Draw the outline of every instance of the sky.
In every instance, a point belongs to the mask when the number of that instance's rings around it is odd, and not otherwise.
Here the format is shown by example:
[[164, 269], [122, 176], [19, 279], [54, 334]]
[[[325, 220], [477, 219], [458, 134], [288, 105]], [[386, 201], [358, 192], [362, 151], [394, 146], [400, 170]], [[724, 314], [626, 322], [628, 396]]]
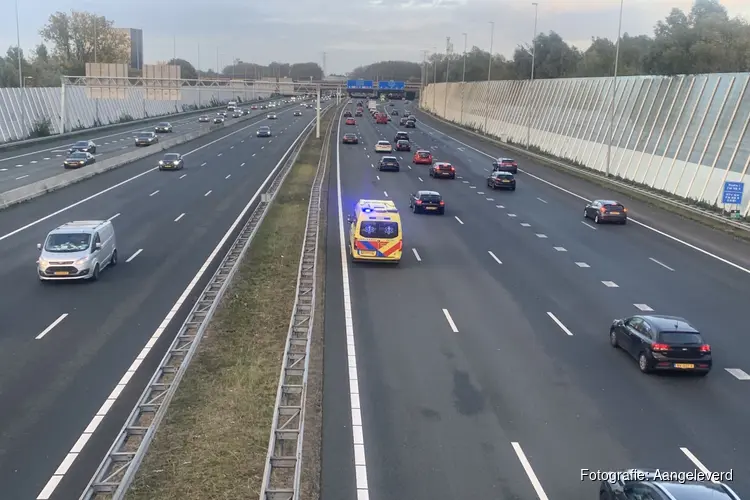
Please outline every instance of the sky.
[[[171, 59], [174, 54], [205, 70], [230, 64], [234, 58], [264, 64], [271, 62], [318, 62], [322, 67], [325, 52], [325, 69], [327, 74], [343, 74], [359, 66], [382, 60], [423, 60], [423, 50], [445, 52], [446, 37], [450, 37], [455, 52], [464, 50], [464, 33], [467, 33], [468, 47], [477, 46], [485, 50], [490, 48], [491, 20], [495, 22], [493, 52], [510, 56], [517, 45], [530, 42], [534, 32], [534, 6], [527, 0], [141, 0], [35, 0], [31, 2], [18, 2], [21, 46], [27, 50], [40, 42], [39, 30], [53, 12], [75, 9], [97, 13], [115, 21], [117, 27], [142, 29], [144, 36], [144, 61], [149, 64]], [[620, 0], [538, 0], [538, 32], [556, 31], [569, 43], [585, 49], [593, 36], [616, 38]], [[624, 0], [623, 34], [651, 34], [655, 23], [666, 16], [673, 7], [689, 10], [692, 0]], [[16, 45], [16, 29], [13, 5], [7, 0], [11, 11], [0, 17], [0, 48]], [[731, 15], [741, 15], [750, 20], [750, 0], [723, 0]]]

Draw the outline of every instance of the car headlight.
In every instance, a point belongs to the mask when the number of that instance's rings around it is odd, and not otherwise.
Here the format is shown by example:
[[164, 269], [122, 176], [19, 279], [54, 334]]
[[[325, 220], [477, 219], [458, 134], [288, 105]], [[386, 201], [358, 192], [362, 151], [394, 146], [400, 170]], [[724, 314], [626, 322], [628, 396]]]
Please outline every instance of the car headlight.
[[72, 264], [76, 267], [79, 267], [84, 265], [87, 263], [88, 259], [88, 257], [84, 257], [84, 258], [79, 259]]
[[164, 162], [160, 160], [158, 163], [160, 165], [164, 165]]
[[39, 258], [38, 261], [37, 261], [40, 268], [45, 268], [49, 266], [49, 261], [46, 260], [42, 258]]
[[179, 163], [179, 161], [174, 161], [173, 163], [174, 165], [178, 165]]

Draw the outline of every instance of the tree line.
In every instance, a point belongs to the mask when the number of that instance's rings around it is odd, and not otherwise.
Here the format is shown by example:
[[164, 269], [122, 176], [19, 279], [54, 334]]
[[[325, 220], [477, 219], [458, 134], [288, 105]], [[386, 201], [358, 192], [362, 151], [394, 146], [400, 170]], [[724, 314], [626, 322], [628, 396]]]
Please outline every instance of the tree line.
[[[669, 75], [744, 72], [750, 71], [750, 23], [739, 17], [731, 17], [719, 0], [696, 0], [689, 13], [676, 8], [655, 26], [653, 36], [631, 36], [625, 33], [620, 39], [618, 74], [626, 76], [639, 75]], [[558, 33], [552, 31], [538, 35], [535, 40], [536, 56], [534, 63], [534, 77], [539, 79], [612, 76], [614, 70], [616, 46], [614, 41], [604, 38], [592, 38], [590, 46], [584, 50], [567, 44]], [[517, 46], [511, 58], [496, 54], [492, 56], [491, 80], [521, 80], [530, 78], [533, 46], [527, 44]], [[388, 79], [419, 82], [422, 77], [422, 63], [402, 61], [383, 61], [354, 69], [351, 78]], [[462, 81], [463, 53], [434, 54], [428, 59], [426, 69], [427, 83], [432, 81], [445, 82], [447, 73], [449, 81]], [[465, 81], [487, 81], [490, 53], [474, 46], [466, 55]]]
[[[127, 32], [114, 28], [114, 21], [93, 13], [73, 10], [69, 13], [59, 12], [52, 14], [39, 32], [43, 41], [28, 53], [15, 45], [9, 48], [4, 56], [0, 55], [0, 87], [19, 87], [21, 83], [19, 76], [19, 54], [24, 86], [45, 87], [61, 85], [61, 75], [74, 76], [84, 76], [86, 62], [113, 63], [130, 63], [130, 41]], [[245, 62], [237, 60], [218, 71], [214, 69], [199, 72], [190, 61], [178, 58], [166, 63], [180, 65], [182, 78], [188, 79], [225, 77], [248, 78], [272, 77], [320, 80], [324, 72], [317, 63], [312, 62], [291, 64], [276, 62], [266, 65]], [[128, 76], [135, 77], [141, 76], [141, 71], [130, 68]]]

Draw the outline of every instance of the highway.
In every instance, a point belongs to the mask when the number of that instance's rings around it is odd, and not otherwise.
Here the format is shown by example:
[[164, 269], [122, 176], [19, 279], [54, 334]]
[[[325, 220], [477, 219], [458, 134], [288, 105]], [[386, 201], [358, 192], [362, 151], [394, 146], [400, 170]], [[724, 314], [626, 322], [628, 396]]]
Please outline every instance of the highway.
[[[369, 115], [357, 119], [357, 126], [340, 125], [339, 135], [356, 130], [361, 140], [358, 146], [340, 144], [338, 162], [333, 165], [329, 188], [326, 306], [326, 349], [324, 389], [323, 498], [329, 500], [356, 498], [354, 488], [368, 489], [370, 500], [398, 498], [433, 500], [464, 498], [543, 499], [597, 498], [598, 482], [581, 479], [581, 469], [606, 471], [632, 467], [653, 467], [677, 471], [706, 470], [735, 473], [731, 485], [742, 497], [750, 497], [750, 437], [744, 428], [750, 416], [750, 364], [743, 307], [750, 290], [750, 254], [746, 243], [522, 158], [516, 192], [492, 191], [485, 186], [493, 158], [514, 155], [417, 112], [417, 130], [409, 129], [413, 148], [431, 149], [437, 161], [449, 161], [457, 168], [457, 180], [429, 179], [427, 166], [412, 165], [410, 153], [394, 153], [401, 158], [401, 172], [378, 172], [374, 143], [381, 139], [393, 140], [397, 125], [375, 125]], [[714, 368], [706, 378], [640, 374], [636, 362], [608, 344], [608, 331], [613, 319], [648, 312], [683, 316], [702, 331], [714, 352]], [[342, 259], [338, 204], [340, 195], [344, 219], [359, 198], [393, 199], [402, 212], [405, 250], [400, 266], [350, 264]], [[628, 226], [595, 225], [582, 217], [585, 199], [618, 198], [631, 209]], [[408, 193], [421, 189], [438, 190], [447, 202], [445, 216], [413, 214], [408, 210]], [[354, 336], [355, 359], [347, 359], [347, 334]], [[343, 270], [349, 274], [349, 287], [342, 287]], [[350, 311], [353, 325], [348, 332], [345, 319]]]
[[[40, 498], [68, 500], [79, 497], [113, 441], [195, 299], [221, 258], [211, 264], [207, 259], [298, 135], [315, 116], [313, 110], [304, 110], [302, 117], [293, 117], [294, 106], [278, 112], [278, 120], [249, 120], [245, 125], [195, 140], [173, 150], [185, 154], [186, 167], [183, 171], [163, 172], [154, 169], [154, 158], [146, 159], [0, 212], [0, 253], [4, 262], [2, 280], [6, 288], [0, 308], [3, 328], [0, 338], [0, 444], [0, 497], [17, 500]], [[35, 275], [36, 245], [53, 228], [70, 220], [111, 219], [115, 225], [120, 264], [103, 272], [99, 283], [40, 283]], [[134, 361], [149, 340], [162, 327], [164, 331], [131, 379], [125, 372], [140, 365]], [[269, 124], [274, 134], [272, 138], [256, 138], [258, 126]], [[119, 383], [126, 383], [124, 390], [112, 392]], [[184, 292], [193, 283], [193, 292]]]
[[[0, 153], [0, 193], [59, 174], [63, 172], [62, 162], [67, 155], [68, 149], [76, 142], [68, 138], [46, 143], [42, 145], [33, 145]], [[93, 137], [79, 136], [78, 140], [93, 140], [97, 146], [96, 157], [98, 161], [127, 153], [135, 149], [134, 139], [136, 133], [143, 131], [153, 131], [158, 120], [151, 123], [141, 124], [120, 131], [108, 133], [94, 130], [90, 131]], [[163, 119], [173, 125], [173, 133], [159, 134], [161, 141], [175, 136], [210, 127], [212, 123], [198, 123], [199, 114], [172, 120], [168, 116]], [[269, 112], [266, 110], [252, 110], [250, 117]], [[234, 119], [229, 115], [226, 121], [227, 126], [232, 125]], [[216, 115], [216, 111], [205, 111], [212, 118]], [[249, 108], [251, 104], [247, 103], [244, 107]]]

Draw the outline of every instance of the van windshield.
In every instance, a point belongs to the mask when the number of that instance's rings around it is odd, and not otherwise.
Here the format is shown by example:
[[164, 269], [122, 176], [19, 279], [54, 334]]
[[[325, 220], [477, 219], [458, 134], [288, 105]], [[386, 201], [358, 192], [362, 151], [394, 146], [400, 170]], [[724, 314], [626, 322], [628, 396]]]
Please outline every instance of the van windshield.
[[50, 235], [46, 241], [45, 250], [50, 252], [63, 253], [68, 253], [85, 251], [89, 248], [91, 240], [91, 235], [84, 233], [56, 233]]
[[365, 221], [361, 223], [360, 232], [360, 236], [367, 238], [388, 239], [392, 239], [398, 237], [399, 231], [398, 223], [386, 221]]

